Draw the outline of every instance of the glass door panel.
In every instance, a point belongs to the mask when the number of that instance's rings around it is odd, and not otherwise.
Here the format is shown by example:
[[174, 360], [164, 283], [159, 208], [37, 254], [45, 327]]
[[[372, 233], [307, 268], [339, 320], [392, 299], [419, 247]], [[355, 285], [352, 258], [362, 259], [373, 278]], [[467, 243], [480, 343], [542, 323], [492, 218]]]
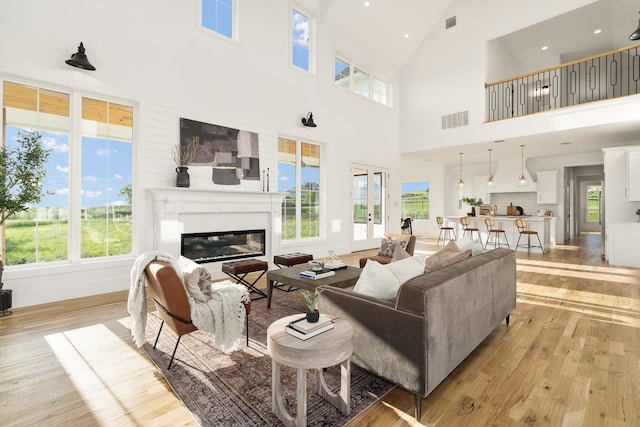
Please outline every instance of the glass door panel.
[[353, 250], [360, 250], [373, 248], [379, 246], [380, 240], [384, 235], [386, 227], [386, 207], [385, 203], [386, 197], [386, 171], [377, 168], [361, 166], [353, 166], [352, 171], [352, 197], [353, 215], [352, 219], [353, 239]]

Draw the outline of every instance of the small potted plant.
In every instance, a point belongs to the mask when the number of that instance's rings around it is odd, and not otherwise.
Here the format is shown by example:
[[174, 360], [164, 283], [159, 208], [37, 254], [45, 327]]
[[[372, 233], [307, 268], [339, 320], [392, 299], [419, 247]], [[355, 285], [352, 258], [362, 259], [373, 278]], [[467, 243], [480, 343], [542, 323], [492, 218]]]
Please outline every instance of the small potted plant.
[[302, 290], [302, 293], [305, 300], [307, 306], [306, 319], [308, 322], [313, 323], [318, 322], [319, 318], [319, 313], [317, 310], [317, 305], [320, 295], [319, 293], [314, 292], [306, 290]]
[[482, 199], [480, 198], [477, 199], [475, 198], [464, 197], [460, 200], [464, 203], [470, 206], [471, 206], [471, 212], [468, 216], [474, 216], [475, 218], [476, 214], [475, 207], [480, 207], [483, 203]]

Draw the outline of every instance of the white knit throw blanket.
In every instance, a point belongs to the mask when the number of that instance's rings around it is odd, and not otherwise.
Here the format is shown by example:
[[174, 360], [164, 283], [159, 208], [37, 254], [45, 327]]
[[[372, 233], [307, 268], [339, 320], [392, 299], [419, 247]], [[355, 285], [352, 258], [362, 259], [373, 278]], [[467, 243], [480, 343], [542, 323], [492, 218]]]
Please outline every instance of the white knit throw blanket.
[[[221, 346], [224, 352], [237, 351], [240, 347], [245, 317], [245, 310], [242, 304], [250, 302], [249, 293], [245, 286], [226, 281], [211, 284], [211, 298], [206, 302], [201, 302], [194, 299], [185, 288], [190, 306], [190, 313], [193, 324], [199, 329], [214, 334], [215, 344]], [[131, 285], [128, 304], [128, 309], [133, 318], [132, 325], [132, 333], [135, 344], [139, 347], [145, 342], [146, 312], [147, 313], [144, 269], [148, 263], [155, 259], [168, 262], [176, 271], [184, 286], [183, 274], [178, 261], [167, 252], [151, 251], [140, 255], [134, 263], [131, 274]]]

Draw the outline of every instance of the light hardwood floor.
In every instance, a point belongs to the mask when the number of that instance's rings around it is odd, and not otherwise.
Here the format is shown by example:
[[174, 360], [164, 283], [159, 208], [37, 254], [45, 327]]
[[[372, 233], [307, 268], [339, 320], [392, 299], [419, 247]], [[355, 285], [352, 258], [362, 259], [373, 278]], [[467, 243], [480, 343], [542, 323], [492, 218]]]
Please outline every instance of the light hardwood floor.
[[[567, 244], [555, 247], [547, 255], [518, 253], [518, 301], [509, 326], [502, 324], [422, 403], [423, 415], [420, 424], [413, 419], [413, 396], [398, 387], [348, 425], [353, 426], [481, 426], [485, 425], [506, 426], [640, 426], [640, 269], [610, 267], [600, 260], [598, 235], [585, 235]], [[4, 426], [40, 425], [45, 426], [129, 425], [136, 426], [171, 425], [196, 425], [189, 413], [175, 396], [155, 367], [131, 342], [129, 330], [119, 321], [126, 317], [126, 291], [14, 310], [14, 314], [0, 319], [0, 424]], [[432, 239], [419, 239], [415, 252], [428, 254], [437, 250]], [[355, 265], [362, 252], [342, 256], [350, 264]]]

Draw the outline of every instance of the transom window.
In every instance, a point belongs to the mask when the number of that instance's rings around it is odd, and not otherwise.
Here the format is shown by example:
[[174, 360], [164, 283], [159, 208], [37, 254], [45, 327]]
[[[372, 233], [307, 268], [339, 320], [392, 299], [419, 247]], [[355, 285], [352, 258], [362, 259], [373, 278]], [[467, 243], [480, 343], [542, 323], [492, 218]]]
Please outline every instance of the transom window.
[[334, 83], [338, 86], [346, 88], [365, 97], [370, 98], [379, 103], [390, 106], [389, 84], [382, 79], [378, 77], [373, 76], [368, 72], [359, 67], [355, 66], [347, 61], [338, 57], [334, 57]]

